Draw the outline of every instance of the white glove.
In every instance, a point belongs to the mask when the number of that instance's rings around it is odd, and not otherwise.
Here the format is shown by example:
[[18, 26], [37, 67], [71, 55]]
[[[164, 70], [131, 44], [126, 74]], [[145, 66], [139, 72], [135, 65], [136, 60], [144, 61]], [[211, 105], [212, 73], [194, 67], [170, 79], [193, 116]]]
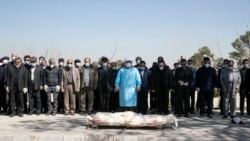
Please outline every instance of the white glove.
[[188, 86], [190, 84], [187, 82], [183, 84], [186, 86]]
[[183, 81], [179, 80], [178, 82], [181, 86], [185, 83]]
[[44, 85], [44, 89], [46, 93], [48, 90], [48, 86], [46, 85]]
[[27, 88], [23, 88], [24, 95], [25, 94], [29, 91], [28, 90]]
[[9, 93], [9, 87], [6, 87], [6, 92]]
[[119, 91], [119, 87], [115, 87], [115, 92], [118, 92]]
[[199, 92], [200, 92], [200, 88], [196, 88], [196, 91]]
[[43, 90], [43, 86], [40, 86], [40, 90]]
[[60, 90], [60, 86], [58, 84], [56, 87], [56, 92], [59, 92]]
[[136, 89], [137, 92], [141, 91], [140, 90], [140, 86], [137, 86]]

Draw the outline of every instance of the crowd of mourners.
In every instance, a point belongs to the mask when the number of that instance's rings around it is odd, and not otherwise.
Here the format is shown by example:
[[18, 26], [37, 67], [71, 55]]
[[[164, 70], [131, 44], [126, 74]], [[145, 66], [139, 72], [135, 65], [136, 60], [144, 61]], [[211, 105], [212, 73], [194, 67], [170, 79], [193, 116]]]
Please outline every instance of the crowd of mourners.
[[[171, 69], [160, 55], [150, 68], [148, 68], [146, 62], [140, 57], [133, 58], [129, 57], [124, 59], [120, 66], [115, 62], [110, 62], [107, 57], [103, 57], [97, 62], [91, 62], [91, 58], [85, 57], [83, 64], [80, 59], [68, 59], [60, 58], [57, 60], [50, 58], [47, 63], [46, 58], [26, 55], [22, 58], [16, 53], [12, 53], [11, 57], [5, 56], [0, 59], [0, 109], [1, 113], [5, 113], [11, 117], [17, 116], [22, 117], [26, 114], [30, 115], [35, 114], [39, 115], [43, 114], [56, 116], [57, 113], [62, 113], [66, 116], [70, 115], [74, 116], [77, 113], [81, 115], [91, 115], [97, 112], [114, 112], [131, 111], [143, 114], [155, 114], [166, 115], [172, 112], [177, 116], [183, 116], [188, 117], [198, 111], [201, 118], [205, 116], [213, 119], [213, 101], [215, 92], [220, 92], [220, 111], [223, 118], [236, 117], [236, 96], [240, 94], [240, 114], [244, 116], [245, 108], [248, 115], [250, 115], [250, 69], [248, 69], [249, 63], [247, 59], [243, 60], [241, 69], [234, 67], [234, 61], [225, 59], [221, 69], [217, 70], [211, 66], [210, 57], [204, 57], [199, 68], [193, 67], [192, 60], [181, 59], [180, 62], [174, 64], [174, 69]], [[247, 106], [243, 105], [247, 99]]]

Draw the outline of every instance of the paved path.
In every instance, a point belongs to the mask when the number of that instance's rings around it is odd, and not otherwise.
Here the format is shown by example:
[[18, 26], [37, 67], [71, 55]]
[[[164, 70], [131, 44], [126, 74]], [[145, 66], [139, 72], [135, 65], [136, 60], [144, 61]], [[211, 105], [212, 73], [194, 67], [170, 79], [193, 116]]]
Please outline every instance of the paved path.
[[167, 128], [163, 130], [149, 129], [136, 129], [112, 128], [86, 129], [86, 123], [85, 116], [76, 115], [74, 116], [64, 116], [63, 114], [59, 114], [55, 117], [51, 116], [47, 116], [43, 115], [39, 116], [34, 115], [30, 116], [26, 115], [22, 118], [17, 117], [11, 118], [4, 115], [0, 115], [0, 141], [46, 141], [50, 140], [65, 141], [80, 141], [84, 140], [97, 141], [103, 140], [104, 141], [108, 140], [111, 141], [125, 141], [144, 140], [148, 141], [153, 140], [157, 141], [166, 140], [198, 140], [196, 141], [205, 140], [250, 140], [250, 117], [246, 116], [241, 118], [247, 122], [243, 125], [230, 124], [230, 119], [222, 119], [217, 110], [213, 120], [206, 117], [202, 118], [199, 118], [197, 113], [189, 118], [185, 118], [183, 117], [179, 118], [179, 127], [175, 128]]

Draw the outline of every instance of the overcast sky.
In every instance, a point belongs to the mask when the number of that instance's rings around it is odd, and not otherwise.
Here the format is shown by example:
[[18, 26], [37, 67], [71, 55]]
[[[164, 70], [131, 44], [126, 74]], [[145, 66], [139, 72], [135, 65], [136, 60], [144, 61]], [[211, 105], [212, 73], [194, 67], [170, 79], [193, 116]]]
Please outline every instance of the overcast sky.
[[[208, 46], [217, 57], [228, 57], [228, 52], [232, 51], [231, 43], [240, 35], [245, 33], [250, 27], [250, 0], [0, 0], [0, 56], [10, 56], [11, 52], [16, 52], [21, 56], [28, 54], [38, 56], [46, 54], [44, 50], [49, 49], [50, 52], [47, 59], [52, 56], [56, 57], [73, 58], [73, 59], [80, 58], [82, 61], [84, 57], [89, 56], [92, 60], [96, 60], [101, 56], [111, 57], [117, 46], [117, 51], [114, 56], [113, 60], [122, 59], [129, 56], [133, 57], [140, 56], [150, 65], [159, 56], [163, 56], [170, 67], [181, 55], [187, 59], [203, 46]], [[219, 52], [220, 47], [221, 53]]]

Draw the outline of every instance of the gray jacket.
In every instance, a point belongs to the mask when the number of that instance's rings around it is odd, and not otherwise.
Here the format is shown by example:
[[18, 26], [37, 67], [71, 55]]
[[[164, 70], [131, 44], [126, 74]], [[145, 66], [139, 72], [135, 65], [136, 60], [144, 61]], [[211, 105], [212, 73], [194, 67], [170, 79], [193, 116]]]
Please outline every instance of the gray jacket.
[[[233, 93], [237, 87], [238, 90], [240, 87], [241, 82], [241, 78], [239, 70], [235, 68], [231, 69], [230, 68], [226, 68], [221, 70], [220, 79], [219, 77], [220, 81], [222, 90], [228, 90], [230, 84], [234, 85], [233, 86]], [[230, 75], [231, 71], [233, 75], [231, 79], [233, 80], [231, 82], [230, 80]]]

